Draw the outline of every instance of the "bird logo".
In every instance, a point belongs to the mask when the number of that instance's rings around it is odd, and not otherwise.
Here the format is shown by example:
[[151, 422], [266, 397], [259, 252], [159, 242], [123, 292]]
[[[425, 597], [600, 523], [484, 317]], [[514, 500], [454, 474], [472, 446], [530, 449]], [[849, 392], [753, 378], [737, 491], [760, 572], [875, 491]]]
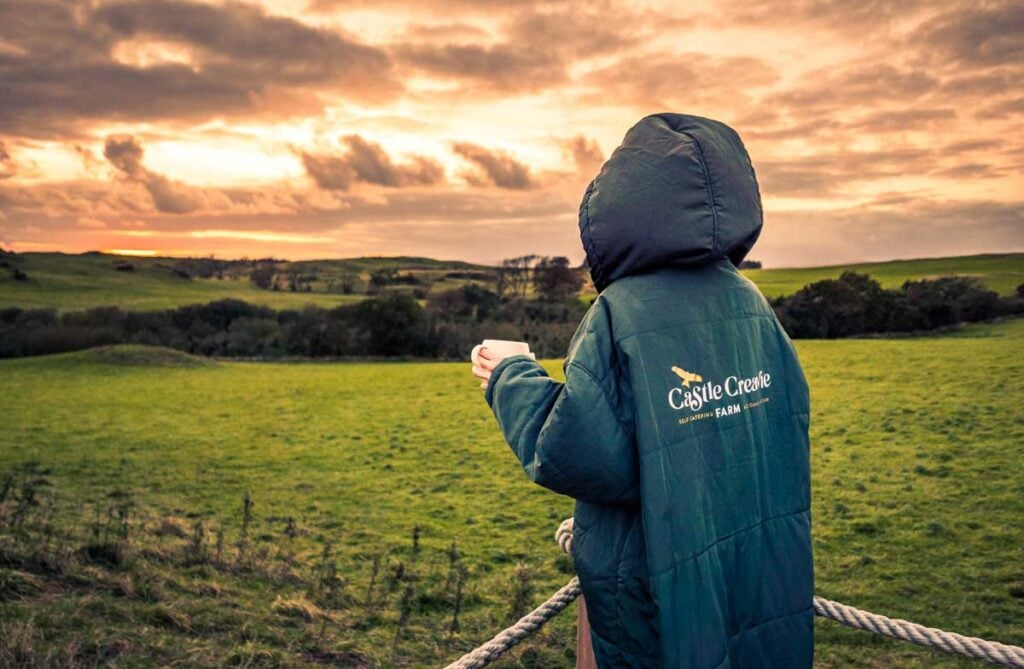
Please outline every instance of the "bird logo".
[[688, 388], [691, 386], [691, 383], [699, 383], [703, 381], [703, 377], [698, 374], [687, 371], [677, 366], [672, 366], [670, 370], [682, 379], [682, 385]]

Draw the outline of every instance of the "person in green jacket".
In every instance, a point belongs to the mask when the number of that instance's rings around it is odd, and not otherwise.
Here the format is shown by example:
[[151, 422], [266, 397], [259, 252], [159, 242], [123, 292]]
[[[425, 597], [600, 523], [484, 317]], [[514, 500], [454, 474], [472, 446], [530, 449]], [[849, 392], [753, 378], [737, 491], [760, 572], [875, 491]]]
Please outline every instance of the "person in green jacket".
[[796, 669], [813, 665], [813, 568], [810, 526], [809, 392], [795, 349], [759, 289], [736, 270], [759, 236], [763, 221], [759, 190], [751, 162], [738, 133], [723, 123], [696, 116], [664, 113], [648, 116], [633, 126], [585, 191], [578, 224], [597, 295], [573, 337], [564, 362], [565, 383], [557, 382], [527, 355], [500, 356], [484, 348], [474, 374], [486, 380], [485, 396], [507, 441], [530, 480], [575, 500], [573, 556], [587, 608], [598, 667], [756, 667]]

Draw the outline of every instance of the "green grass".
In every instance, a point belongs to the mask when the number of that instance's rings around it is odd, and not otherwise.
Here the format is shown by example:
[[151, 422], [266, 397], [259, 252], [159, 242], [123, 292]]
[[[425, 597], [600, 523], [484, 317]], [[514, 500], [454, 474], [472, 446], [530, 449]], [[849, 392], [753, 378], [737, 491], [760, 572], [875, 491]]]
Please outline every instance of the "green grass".
[[[280, 268], [318, 276], [310, 292], [271, 291], [256, 289], [245, 275], [233, 275], [223, 279], [184, 279], [174, 276], [170, 269], [176, 260], [164, 258], [122, 258], [97, 254], [69, 255], [54, 253], [26, 253], [19, 256], [19, 267], [28, 274], [29, 281], [15, 281], [9, 270], [0, 269], [0, 307], [53, 308], [65, 311], [112, 305], [134, 310], [157, 310], [227, 298], [235, 298], [275, 308], [296, 308], [309, 304], [329, 307], [363, 298], [369, 273], [387, 267], [398, 267], [402, 273], [413, 274], [434, 292], [457, 288], [467, 283], [466, 279], [444, 277], [450, 271], [488, 272], [493, 268], [461, 262], [412, 257], [375, 257], [283, 263]], [[744, 271], [768, 297], [792, 293], [810, 282], [837, 277], [847, 269], [869, 274], [888, 287], [897, 287], [907, 280], [948, 275], [973, 275], [1001, 294], [1011, 294], [1024, 280], [1024, 253], [913, 260], [825, 267]], [[347, 273], [359, 274], [358, 295], [343, 295], [329, 292], [329, 287]], [[114, 260], [127, 260], [135, 266], [135, 272], [118, 272], [113, 269]], [[595, 295], [590, 291], [580, 296], [586, 303]]]
[[[244, 268], [222, 279], [180, 278], [170, 271], [176, 261], [172, 258], [130, 258], [99, 254], [26, 253], [17, 255], [14, 265], [29, 275], [26, 281], [15, 280], [10, 269], [0, 269], [0, 307], [51, 308], [66, 311], [113, 305], [132, 310], [158, 310], [228, 298], [234, 298], [278, 309], [302, 307], [306, 305], [329, 307], [364, 299], [362, 294], [345, 295], [328, 292], [328, 286], [347, 272], [361, 276], [360, 290], [364, 290], [370, 271], [387, 267], [396, 267], [432, 283], [441, 281], [440, 287], [459, 287], [465, 280], [441, 278], [449, 271], [487, 269], [466, 263], [411, 257], [385, 258], [379, 257], [281, 263], [280, 270], [319, 275], [310, 292], [299, 292], [263, 290], [252, 285]], [[131, 272], [115, 271], [114, 264], [118, 261], [130, 262], [135, 268]]]
[[887, 262], [785, 269], [744, 270], [744, 274], [758, 285], [764, 294], [770, 297], [792, 294], [807, 284], [824, 279], [836, 278], [843, 272], [849, 270], [868, 275], [876, 279], [886, 288], [896, 288], [908, 280], [954, 275], [976, 277], [990, 289], [1002, 295], [1012, 294], [1019, 285], [1024, 284], [1024, 253], [1009, 254], [992, 254], [956, 257], [898, 260]]
[[[299, 308], [305, 305], [335, 306], [351, 300], [352, 296], [261, 290], [252, 285], [247, 278], [207, 279], [187, 279], [174, 276], [170, 269], [173, 259], [117, 258], [108, 255], [90, 254], [85, 255], [43, 254], [32, 253], [19, 255], [22, 260], [18, 266], [30, 277], [27, 281], [15, 281], [8, 270], [0, 272], [0, 307], [13, 306], [24, 308], [54, 308], [65, 311], [112, 305], [132, 310], [158, 310], [228, 298], [234, 298], [274, 308]], [[131, 272], [115, 271], [113, 265], [115, 260], [128, 260], [136, 269]]]
[[[191, 665], [315, 666], [327, 657], [347, 666], [439, 666], [508, 624], [515, 563], [526, 563], [534, 574], [532, 602], [537, 603], [570, 577], [571, 567], [552, 541], [555, 526], [572, 511], [572, 501], [530, 484], [501, 438], [467, 363], [189, 363], [177, 354], [136, 348], [0, 361], [0, 486], [6, 470], [41, 484], [27, 525], [61, 527], [72, 536], [52, 541], [80, 555], [60, 571], [15, 554], [18, 532], [0, 527], [0, 610], [8, 645], [67, 653], [84, 663], [117, 656], [125, 666]], [[1020, 645], [1024, 638], [1024, 319], [922, 338], [797, 342], [812, 387], [813, 511], [817, 594], [893, 617]], [[978, 664], [817, 620], [817, 667], [974, 667]], [[240, 536], [242, 498], [250, 489], [256, 499], [250, 553], [266, 552], [258, 568], [238, 569], [186, 558], [195, 522], [227, 536], [225, 554], [234, 556]], [[575, 605], [547, 630], [498, 666], [571, 667]], [[378, 585], [400, 560], [415, 576], [407, 625], [392, 656], [403, 591], [401, 581], [374, 611], [363, 606], [375, 555], [383, 555]], [[90, 527], [108, 527], [107, 513], [128, 499], [135, 504], [127, 559], [117, 568], [105, 564]], [[347, 599], [335, 608], [310, 606], [309, 584], [325, 540], [332, 542]], [[469, 571], [461, 634], [447, 641], [443, 631], [451, 615], [445, 550], [455, 537]], [[411, 549], [411, 531], [420, 526], [420, 553]], [[559, 376], [561, 361], [547, 360], [544, 366]], [[9, 496], [4, 517], [16, 513], [17, 503]]]

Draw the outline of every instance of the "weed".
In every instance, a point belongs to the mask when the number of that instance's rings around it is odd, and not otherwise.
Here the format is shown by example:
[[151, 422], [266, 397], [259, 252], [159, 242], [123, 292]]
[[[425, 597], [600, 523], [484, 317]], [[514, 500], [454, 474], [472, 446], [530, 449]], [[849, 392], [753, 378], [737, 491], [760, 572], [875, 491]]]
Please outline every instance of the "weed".
[[513, 572], [511, 595], [511, 604], [509, 616], [514, 622], [529, 612], [534, 590], [533, 584], [534, 574], [527, 564], [519, 562], [515, 566]]

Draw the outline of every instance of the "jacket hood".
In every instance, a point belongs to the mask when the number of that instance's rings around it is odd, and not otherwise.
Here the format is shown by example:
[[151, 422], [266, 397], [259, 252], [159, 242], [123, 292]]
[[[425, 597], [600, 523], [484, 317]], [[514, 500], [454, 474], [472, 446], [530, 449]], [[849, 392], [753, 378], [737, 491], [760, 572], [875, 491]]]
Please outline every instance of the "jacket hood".
[[754, 245], [764, 223], [758, 186], [750, 158], [738, 134], [724, 123], [692, 115], [664, 113], [645, 117], [632, 127], [585, 191], [580, 208], [580, 233], [595, 286], [600, 292], [616, 279], [666, 266], [681, 267], [699, 266], [727, 256], [737, 266]]

